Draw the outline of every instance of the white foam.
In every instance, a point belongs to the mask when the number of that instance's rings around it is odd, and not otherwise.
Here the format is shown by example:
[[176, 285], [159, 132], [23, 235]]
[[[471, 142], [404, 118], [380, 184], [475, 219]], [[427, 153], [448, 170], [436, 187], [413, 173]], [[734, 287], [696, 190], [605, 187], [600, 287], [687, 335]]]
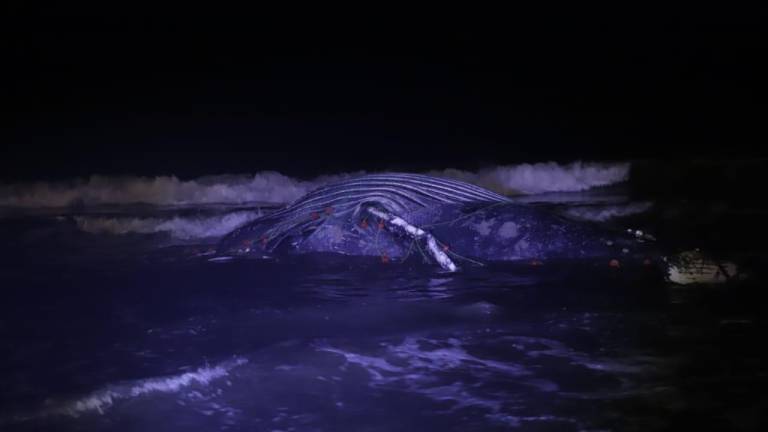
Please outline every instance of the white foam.
[[154, 393], [174, 393], [185, 387], [193, 385], [206, 385], [214, 380], [228, 375], [230, 370], [248, 362], [242, 358], [235, 358], [212, 367], [208, 366], [202, 367], [194, 371], [171, 376], [153, 378], [108, 386], [85, 396], [72, 400], [57, 402], [49, 402], [47, 407], [34, 414], [17, 416], [14, 420], [21, 421], [42, 417], [57, 416], [66, 416], [77, 417], [94, 411], [102, 414], [118, 401], [142, 396]]
[[558, 164], [554, 162], [500, 166], [481, 170], [477, 172], [472, 172], [450, 169], [439, 171], [432, 171], [428, 174], [465, 181], [505, 194], [521, 193], [526, 194], [534, 194], [550, 192], [574, 192], [623, 182], [629, 179], [630, 163], [602, 163], [577, 161], [569, 164]]
[[[364, 355], [330, 347], [317, 347], [323, 351], [331, 352], [344, 356], [345, 364], [342, 369], [351, 364], [361, 367], [368, 371], [372, 386], [404, 388], [413, 393], [421, 394], [433, 400], [448, 403], [446, 411], [456, 411], [468, 407], [479, 408], [486, 411], [486, 419], [516, 427], [525, 422], [553, 422], [557, 421], [575, 423], [573, 419], [551, 416], [518, 416], [508, 411], [515, 409], [504, 403], [513, 399], [510, 395], [498, 393], [484, 393], [471, 383], [460, 379], [455, 379], [448, 383], [441, 377], [453, 371], [460, 371], [471, 376], [486, 379], [493, 374], [499, 374], [500, 379], [513, 379], [522, 384], [528, 384], [543, 391], [552, 392], [558, 389], [556, 384], [540, 379], [529, 379], [533, 372], [520, 364], [493, 360], [473, 355], [464, 349], [462, 340], [455, 338], [436, 340], [426, 338], [406, 337], [402, 343], [393, 345], [383, 344], [387, 351], [380, 356]], [[398, 360], [397, 364], [390, 363], [387, 359], [393, 357]], [[421, 343], [432, 344], [432, 348], [422, 348]]]
[[[408, 336], [402, 342], [393, 344], [383, 343], [373, 353], [363, 354], [327, 346], [317, 346], [320, 350], [340, 354], [344, 359], [342, 370], [352, 365], [365, 369], [369, 374], [371, 387], [404, 390], [444, 403], [444, 410], [451, 411], [472, 407], [484, 410], [486, 419], [516, 427], [531, 423], [570, 423], [583, 428], [579, 420], [538, 411], [538, 407], [529, 406], [518, 391], [485, 390], [479, 383], [508, 381], [527, 386], [539, 392], [547, 393], [549, 398], [609, 399], [631, 397], [644, 394], [653, 394], [663, 390], [655, 384], [639, 386], [633, 382], [639, 377], [646, 378], [664, 369], [667, 360], [635, 353], [625, 357], [608, 357], [578, 351], [557, 340], [500, 333], [492, 344], [488, 344], [487, 328], [482, 334], [483, 346], [504, 346], [519, 352], [511, 362], [488, 358], [472, 348], [474, 337], [469, 334], [446, 338], [433, 338]], [[572, 367], [575, 373], [584, 373], [584, 369], [612, 375], [622, 383], [620, 388], [599, 389], [593, 392], [576, 392], [562, 391], [559, 384], [547, 376], [549, 367], [541, 367], [556, 358], [562, 359], [562, 366]]]
[[74, 217], [77, 227], [83, 231], [96, 234], [112, 234], [116, 235], [135, 234], [166, 233], [177, 239], [188, 240], [222, 236], [242, 225], [258, 217], [261, 213], [257, 211], [238, 211], [230, 213], [212, 216], [205, 216], [187, 217], [175, 216], [170, 218], [148, 217], [147, 218], [126, 216], [78, 216]]
[[[638, 356], [619, 358], [613, 358], [593, 356], [574, 350], [557, 341], [550, 339], [521, 336], [506, 336], [501, 339], [508, 342], [514, 347], [524, 350], [527, 356], [534, 358], [544, 356], [566, 358], [573, 364], [580, 365], [589, 369], [604, 372], [611, 372], [619, 374], [640, 374], [648, 371], [659, 363], [659, 359], [646, 356]], [[533, 349], [529, 346], [540, 346]]]
[[[0, 185], [0, 206], [30, 208], [66, 207], [75, 204], [87, 205], [124, 204], [183, 205], [264, 203], [283, 204], [291, 202], [312, 190], [325, 184], [365, 173], [361, 172], [323, 176], [308, 180], [300, 180], [275, 172], [260, 172], [253, 175], [208, 176], [190, 180], [182, 180], [174, 176], [142, 177], [118, 177], [94, 176], [88, 178], [61, 182], [41, 182]], [[457, 179], [473, 183], [504, 194], [535, 194], [547, 192], [579, 191], [626, 181], [629, 175], [629, 163], [594, 163], [581, 161], [563, 165], [552, 162], [492, 167], [475, 172], [448, 169], [426, 173], [433, 175]]]
[[417, 376], [428, 377], [433, 371], [444, 371], [449, 369], [462, 367], [472, 369], [492, 370], [510, 376], [525, 376], [531, 373], [518, 365], [480, 358], [472, 355], [463, 349], [461, 340], [451, 338], [441, 341], [441, 347], [430, 350], [423, 350], [420, 346], [420, 342], [428, 342], [428, 339], [406, 337], [402, 343], [395, 345], [387, 345], [387, 351], [408, 366], [393, 365], [381, 357], [364, 355], [330, 347], [320, 347], [319, 350], [341, 354], [348, 363], [353, 363], [365, 368], [377, 382], [387, 384], [401, 379], [403, 374], [407, 373], [411, 381], [418, 380]]
[[225, 203], [235, 204], [256, 202], [265, 203], [284, 203], [292, 201], [321, 185], [345, 176], [328, 176], [309, 181], [302, 181], [274, 172], [263, 172], [250, 176], [209, 176], [191, 180], [181, 180], [174, 176], [144, 177], [113, 177], [97, 176], [66, 182], [42, 182], [7, 185], [0, 187], [0, 206], [19, 207], [62, 207], [74, 204], [94, 205], [113, 204], [135, 204], [140, 203], [160, 205], [214, 204]]

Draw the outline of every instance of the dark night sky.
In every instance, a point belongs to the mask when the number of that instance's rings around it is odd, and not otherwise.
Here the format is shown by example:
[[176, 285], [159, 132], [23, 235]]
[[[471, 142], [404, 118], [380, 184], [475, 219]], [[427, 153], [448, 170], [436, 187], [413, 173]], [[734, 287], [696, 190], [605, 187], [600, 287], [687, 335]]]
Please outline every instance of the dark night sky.
[[764, 156], [766, 105], [761, 85], [768, 73], [761, 63], [765, 54], [762, 12], [755, 9], [619, 9], [524, 10], [444, 15], [389, 12], [354, 11], [354, 18], [329, 11], [293, 11], [289, 14], [263, 10], [184, 11], [148, 9], [30, 8], [23, 2], [9, 3], [3, 31], [3, 131], [2, 179], [58, 178], [94, 174], [176, 174], [181, 176], [274, 169], [290, 174], [308, 176], [324, 172], [354, 169], [461, 167], [542, 160], [666, 158], [734, 158]]

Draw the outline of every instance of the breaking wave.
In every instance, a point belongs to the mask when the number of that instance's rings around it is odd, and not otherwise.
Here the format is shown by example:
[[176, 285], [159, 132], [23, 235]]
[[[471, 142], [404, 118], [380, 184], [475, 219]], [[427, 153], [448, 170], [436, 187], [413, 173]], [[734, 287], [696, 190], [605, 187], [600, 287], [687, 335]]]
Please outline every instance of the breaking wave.
[[[138, 204], [169, 205], [232, 204], [259, 203], [282, 204], [291, 202], [312, 190], [325, 184], [365, 173], [361, 172], [323, 176], [309, 180], [300, 180], [275, 172], [261, 172], [251, 175], [207, 176], [190, 180], [182, 180], [174, 176], [142, 177], [116, 177], [94, 176], [88, 178], [62, 182], [41, 182], [0, 185], [0, 206], [30, 208], [65, 207], [75, 205]], [[472, 172], [450, 169], [428, 172], [428, 174], [466, 181], [505, 194], [535, 194], [547, 192], [573, 192], [622, 182], [628, 180], [630, 167], [629, 163], [604, 163], [576, 162], [565, 165], [549, 162], [495, 167]]]
[[630, 163], [598, 163], [577, 161], [569, 164], [559, 164], [552, 162], [493, 167], [474, 172], [451, 169], [428, 172], [432, 175], [451, 178], [476, 184], [503, 194], [536, 194], [550, 192], [576, 192], [623, 182], [629, 179]]
[[239, 211], [221, 215], [201, 217], [185, 217], [177, 216], [170, 218], [118, 216], [75, 216], [74, 220], [80, 230], [94, 234], [142, 234], [165, 233], [176, 239], [187, 240], [220, 237], [240, 226], [258, 217], [261, 213], [257, 211]]
[[326, 183], [346, 176], [343, 175], [322, 177], [311, 181], [302, 181], [274, 172], [263, 172], [250, 176], [208, 176], [190, 180], [181, 180], [174, 176], [142, 177], [113, 177], [97, 176], [65, 182], [40, 182], [10, 185], [0, 187], [0, 206], [17, 207], [64, 207], [74, 205], [137, 204], [170, 205], [265, 203], [279, 204], [289, 202]]
[[55, 416], [65, 416], [78, 417], [84, 414], [95, 412], [102, 414], [109, 408], [119, 401], [156, 393], [173, 393], [192, 385], [204, 386], [217, 379], [227, 376], [230, 370], [248, 362], [245, 358], [236, 358], [213, 366], [205, 366], [193, 371], [171, 376], [152, 378], [111, 385], [79, 398], [57, 402], [49, 402], [47, 407], [31, 414], [14, 416], [13, 421], [23, 421], [35, 418]]

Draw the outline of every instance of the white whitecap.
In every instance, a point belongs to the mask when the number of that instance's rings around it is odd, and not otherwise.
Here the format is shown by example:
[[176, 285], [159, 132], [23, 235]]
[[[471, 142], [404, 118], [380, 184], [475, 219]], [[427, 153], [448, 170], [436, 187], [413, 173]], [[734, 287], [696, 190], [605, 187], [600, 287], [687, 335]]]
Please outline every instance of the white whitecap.
[[243, 358], [236, 358], [213, 366], [205, 366], [192, 371], [170, 376], [152, 378], [109, 385], [84, 396], [73, 399], [60, 401], [49, 401], [44, 408], [30, 414], [15, 415], [14, 421], [23, 421], [38, 418], [54, 416], [65, 416], [78, 417], [85, 414], [95, 412], [101, 414], [119, 401], [140, 397], [155, 393], [173, 393], [192, 385], [205, 386], [215, 380], [229, 375], [230, 370], [248, 362]]
[[112, 234], [116, 235], [166, 233], [174, 238], [183, 240], [198, 239], [223, 236], [236, 228], [257, 218], [261, 213], [257, 211], [238, 211], [229, 213], [210, 216], [184, 216], [162, 217], [137, 217], [125, 215], [107, 216], [75, 216], [74, 219], [79, 229], [85, 232], [96, 234]]
[[[322, 176], [307, 180], [290, 177], [277, 172], [268, 171], [247, 175], [208, 176], [184, 180], [174, 176], [140, 177], [136, 176], [114, 177], [96, 175], [86, 178], [53, 182], [45, 181], [0, 185], [0, 207], [23, 208], [52, 208], [79, 205], [90, 206], [109, 205], [144, 204], [168, 206], [175, 205], [228, 204], [261, 203], [286, 204], [321, 186], [344, 179], [365, 174], [365, 172], [345, 173]], [[577, 161], [569, 164], [559, 164], [553, 162], [490, 167], [475, 172], [450, 169], [431, 171], [426, 174], [463, 180], [505, 194], [537, 194], [549, 192], [574, 192], [623, 182], [628, 179], [630, 167], [629, 163], [602, 163]]]

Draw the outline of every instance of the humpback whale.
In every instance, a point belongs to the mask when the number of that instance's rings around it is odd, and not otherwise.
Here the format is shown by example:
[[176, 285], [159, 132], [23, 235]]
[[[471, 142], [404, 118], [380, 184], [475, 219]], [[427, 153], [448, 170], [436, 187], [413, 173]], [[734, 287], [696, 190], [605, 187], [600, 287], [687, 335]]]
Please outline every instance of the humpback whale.
[[226, 255], [241, 254], [258, 256], [320, 252], [332, 252], [350, 255], [379, 256], [383, 261], [405, 260], [412, 256], [421, 256], [448, 271], [454, 271], [463, 265], [479, 265], [491, 261], [578, 259], [604, 257], [608, 259], [647, 256], [649, 244], [626, 232], [611, 232], [593, 223], [573, 220], [538, 207], [516, 203], [507, 197], [465, 182], [416, 174], [386, 173], [361, 176], [320, 187], [281, 209], [256, 219], [225, 236], [219, 244], [218, 253]]

